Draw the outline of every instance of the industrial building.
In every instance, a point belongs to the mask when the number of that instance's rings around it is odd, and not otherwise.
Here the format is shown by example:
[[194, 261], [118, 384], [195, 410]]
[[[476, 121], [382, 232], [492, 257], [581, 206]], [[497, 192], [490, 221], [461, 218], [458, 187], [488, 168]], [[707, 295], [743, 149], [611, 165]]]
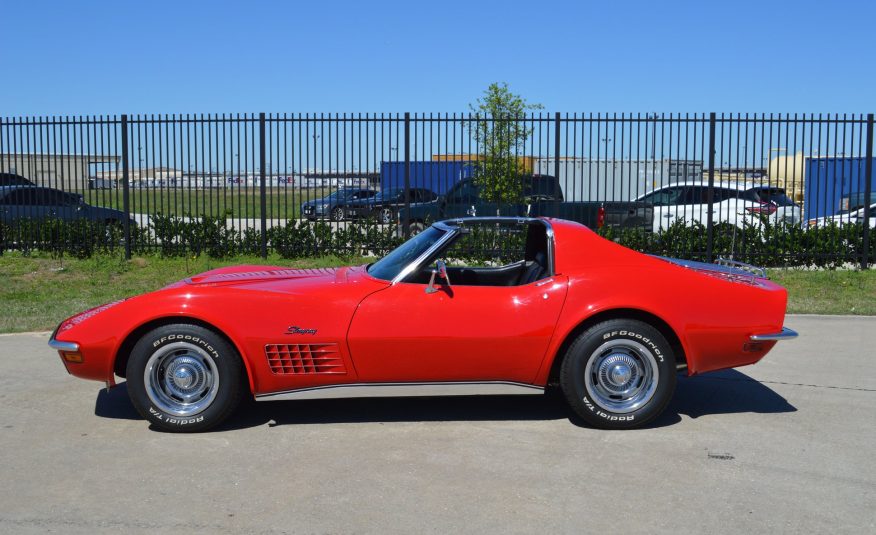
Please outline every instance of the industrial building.
[[0, 172], [14, 173], [22, 176], [39, 185], [69, 190], [82, 190], [89, 187], [89, 179], [99, 168], [115, 169], [121, 161], [121, 157], [113, 155], [40, 154], [32, 153], [0, 153]]
[[648, 159], [639, 160], [572, 158], [560, 157], [558, 161], [555, 157], [535, 158], [533, 168], [534, 174], [555, 175], [558, 162], [559, 168], [558, 179], [567, 201], [628, 201], [665, 184], [686, 180], [701, 180], [703, 176], [703, 162], [698, 160]]
[[[806, 157], [804, 163], [804, 217], [809, 219], [835, 215], [841, 211], [852, 211], [866, 204], [865, 195], [867, 186], [865, 173], [867, 157], [840, 157]], [[876, 192], [876, 177], [871, 177], [870, 193]], [[876, 164], [875, 157], [872, 164]]]

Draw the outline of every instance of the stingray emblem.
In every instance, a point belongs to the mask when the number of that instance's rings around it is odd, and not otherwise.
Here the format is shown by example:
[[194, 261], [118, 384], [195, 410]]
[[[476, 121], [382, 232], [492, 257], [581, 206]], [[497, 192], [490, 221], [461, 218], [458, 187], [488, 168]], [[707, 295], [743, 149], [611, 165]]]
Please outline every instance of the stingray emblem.
[[314, 335], [317, 333], [317, 329], [313, 328], [304, 328], [296, 326], [289, 326], [285, 334], [307, 334]]

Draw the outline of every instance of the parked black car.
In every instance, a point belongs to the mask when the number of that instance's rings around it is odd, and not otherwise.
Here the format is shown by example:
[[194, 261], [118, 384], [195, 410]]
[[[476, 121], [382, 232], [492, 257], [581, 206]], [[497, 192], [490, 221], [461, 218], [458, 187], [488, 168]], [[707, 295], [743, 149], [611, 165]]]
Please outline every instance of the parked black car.
[[[358, 219], [372, 217], [382, 224], [391, 224], [396, 222], [398, 210], [405, 206], [405, 188], [394, 188], [382, 191], [373, 197], [350, 204], [346, 210], [347, 217], [351, 219]], [[439, 197], [433, 191], [423, 188], [410, 188], [409, 204], [427, 203], [435, 201]]]
[[346, 209], [350, 204], [365, 199], [373, 198], [377, 193], [376, 191], [362, 188], [341, 188], [326, 197], [305, 202], [301, 206], [301, 215], [309, 220], [315, 220], [319, 218], [329, 218], [333, 221], [340, 221], [344, 219], [346, 215]]
[[442, 219], [494, 215], [508, 216], [553, 217], [579, 222], [593, 229], [604, 226], [617, 227], [640, 227], [650, 231], [653, 215], [653, 207], [650, 203], [631, 201], [616, 201], [598, 202], [582, 201], [566, 202], [559, 181], [551, 175], [528, 175], [520, 177], [523, 182], [524, 204], [498, 204], [485, 201], [480, 194], [480, 188], [474, 178], [467, 178], [458, 182], [435, 202], [412, 205], [409, 211], [399, 208], [399, 221], [403, 223], [407, 217], [411, 234], [419, 233], [428, 224]]
[[24, 177], [20, 175], [14, 173], [2, 172], [0, 175], [0, 187], [5, 186], [23, 186], [34, 185], [31, 181]]
[[[27, 219], [58, 219], [66, 221], [79, 220], [83, 219], [105, 223], [109, 225], [122, 225], [126, 217], [124, 212], [114, 209], [92, 206], [85, 203], [82, 195], [66, 192], [51, 188], [32, 186], [0, 186], [0, 221], [13, 227], [16, 222]], [[135, 225], [134, 219], [130, 219], [131, 225]]]

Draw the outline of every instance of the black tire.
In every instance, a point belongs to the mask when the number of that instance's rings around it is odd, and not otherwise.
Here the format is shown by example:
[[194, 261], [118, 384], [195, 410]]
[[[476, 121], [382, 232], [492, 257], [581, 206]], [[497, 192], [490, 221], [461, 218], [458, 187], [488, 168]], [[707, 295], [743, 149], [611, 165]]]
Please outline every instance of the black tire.
[[382, 208], [378, 213], [378, 221], [383, 224], [391, 224], [396, 221], [396, 217], [393, 208]]
[[677, 375], [674, 352], [665, 338], [657, 329], [639, 320], [616, 319], [600, 323], [590, 328], [576, 338], [565, 354], [560, 373], [560, 384], [566, 400], [576, 414], [592, 426], [605, 429], [628, 429], [645, 425], [664, 411], [675, 390]]
[[154, 329], [141, 338], [133, 348], [127, 366], [127, 382], [129, 395], [134, 406], [142, 416], [159, 429], [172, 432], [192, 432], [203, 431], [224, 421], [239, 404], [243, 388], [243, 376], [241, 359], [234, 348], [213, 331], [192, 324], [171, 324]]
[[333, 221], [342, 221], [344, 218], [344, 209], [341, 207], [334, 207], [330, 213], [330, 219]]

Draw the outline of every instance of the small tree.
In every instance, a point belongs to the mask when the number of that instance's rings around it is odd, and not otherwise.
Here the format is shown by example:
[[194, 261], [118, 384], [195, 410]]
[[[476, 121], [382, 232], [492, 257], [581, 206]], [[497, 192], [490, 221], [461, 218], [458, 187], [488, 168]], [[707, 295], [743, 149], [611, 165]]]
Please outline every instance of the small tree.
[[488, 202], [505, 203], [518, 203], [522, 201], [523, 191], [520, 175], [524, 170], [519, 158], [532, 129], [526, 127], [523, 120], [525, 111], [543, 109], [542, 105], [529, 103], [520, 96], [513, 93], [509, 90], [507, 83], [492, 83], [470, 108], [475, 115], [471, 126], [472, 134], [479, 147], [481, 156], [474, 179], [481, 189], [483, 198]]

